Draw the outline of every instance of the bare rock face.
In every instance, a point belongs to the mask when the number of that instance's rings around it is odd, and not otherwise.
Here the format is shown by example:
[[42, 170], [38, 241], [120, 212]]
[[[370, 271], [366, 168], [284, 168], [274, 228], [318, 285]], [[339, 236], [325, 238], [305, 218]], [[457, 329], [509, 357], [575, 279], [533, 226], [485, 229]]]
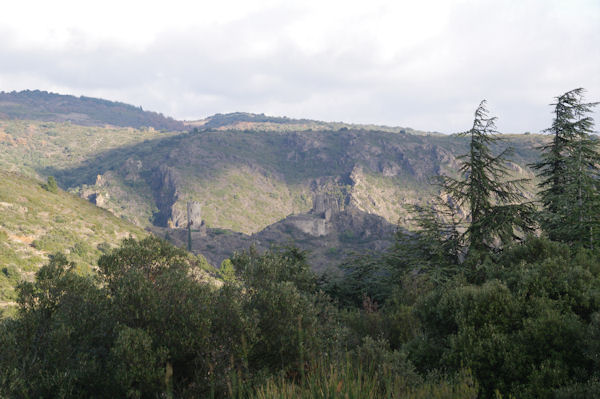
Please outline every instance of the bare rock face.
[[194, 228], [199, 227], [202, 223], [202, 211], [201, 204], [196, 201], [187, 202], [187, 217], [188, 225]]
[[174, 204], [177, 202], [179, 195], [178, 188], [178, 178], [174, 169], [164, 165], [162, 165], [154, 171], [152, 178], [152, 190], [154, 194], [155, 200], [158, 210], [154, 215], [154, 221], [156, 225], [163, 226], [178, 227], [179, 223], [179, 219], [174, 222], [173, 218], [174, 214], [173, 209]]
[[321, 216], [326, 219], [330, 218], [332, 214], [338, 213], [340, 211], [340, 207], [338, 199], [332, 195], [327, 193], [315, 193], [313, 199], [313, 207], [310, 213]]

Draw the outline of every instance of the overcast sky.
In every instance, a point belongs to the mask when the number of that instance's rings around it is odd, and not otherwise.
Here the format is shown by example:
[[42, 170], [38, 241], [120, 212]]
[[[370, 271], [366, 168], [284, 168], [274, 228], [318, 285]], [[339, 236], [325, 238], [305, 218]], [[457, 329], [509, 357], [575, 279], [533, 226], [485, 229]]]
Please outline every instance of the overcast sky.
[[[505, 132], [539, 132], [550, 125], [552, 98], [575, 87], [586, 87], [588, 100], [600, 101], [600, 0], [434, 1], [421, 0], [259, 1], [246, 0], [178, 1], [111, 1], [35, 1], [3, 1], [0, 25], [0, 91], [35, 89], [118, 100], [181, 119], [199, 119], [218, 112], [242, 111], [334, 121], [383, 124], [450, 133], [470, 129], [474, 111], [480, 100], [487, 99], [491, 113], [498, 116], [498, 130]], [[596, 112], [597, 130], [600, 123], [600, 113]]]

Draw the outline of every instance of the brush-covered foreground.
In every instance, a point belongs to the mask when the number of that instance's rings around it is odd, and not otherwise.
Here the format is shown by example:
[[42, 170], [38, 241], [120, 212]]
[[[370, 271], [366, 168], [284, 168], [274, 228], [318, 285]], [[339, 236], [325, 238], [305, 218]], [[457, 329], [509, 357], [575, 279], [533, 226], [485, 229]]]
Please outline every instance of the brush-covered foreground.
[[202, 268], [194, 258], [154, 237], [139, 242], [130, 239], [98, 260], [98, 277], [79, 274], [63, 255], [57, 255], [37, 273], [36, 282], [19, 285], [18, 314], [0, 324], [0, 397], [122, 397], [357, 398], [484, 398], [598, 397], [600, 361], [600, 264], [598, 254], [587, 250], [571, 251], [566, 245], [533, 238], [477, 265], [467, 263], [442, 284], [428, 271], [416, 273], [399, 260], [399, 248], [388, 251], [359, 281], [352, 272], [337, 280], [318, 279], [311, 271], [303, 253], [292, 247], [260, 254], [253, 251], [238, 254], [221, 273], [221, 287], [196, 277]]

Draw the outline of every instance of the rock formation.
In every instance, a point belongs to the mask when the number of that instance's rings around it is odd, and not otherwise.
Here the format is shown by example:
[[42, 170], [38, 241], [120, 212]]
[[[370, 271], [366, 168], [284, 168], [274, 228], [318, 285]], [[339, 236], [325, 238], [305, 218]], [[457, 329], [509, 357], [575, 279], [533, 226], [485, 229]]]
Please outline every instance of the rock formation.
[[206, 235], [206, 226], [203, 220], [202, 221], [201, 204], [196, 201], [187, 202], [187, 227], [194, 231], [198, 231], [202, 237], [203, 236]]
[[173, 168], [163, 165], [162, 165], [154, 171], [152, 181], [152, 188], [158, 210], [154, 216], [154, 221], [156, 225], [174, 227], [184, 227], [173, 221], [173, 206], [178, 199], [179, 195], [177, 187], [178, 185], [178, 180]]

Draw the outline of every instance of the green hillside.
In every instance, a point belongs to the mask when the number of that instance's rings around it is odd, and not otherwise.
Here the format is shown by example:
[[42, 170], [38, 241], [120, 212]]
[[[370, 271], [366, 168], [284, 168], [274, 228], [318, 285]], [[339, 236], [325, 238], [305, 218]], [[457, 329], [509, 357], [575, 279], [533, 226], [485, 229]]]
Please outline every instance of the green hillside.
[[[344, 193], [347, 201], [361, 210], [380, 215], [392, 223], [407, 220], [403, 204], [427, 202], [434, 188], [429, 185], [430, 177], [442, 173], [455, 174], [458, 155], [467, 152], [465, 139], [454, 136], [428, 136], [357, 130], [342, 131], [267, 132], [263, 131], [209, 131], [175, 135], [105, 151], [75, 167], [61, 166], [44, 169], [43, 174], [56, 176], [64, 187], [75, 187], [85, 198], [100, 198], [102, 206], [128, 218], [161, 226], [182, 227], [187, 222], [186, 202], [195, 201], [201, 203], [203, 219], [209, 227], [225, 228], [246, 233], [257, 232], [293, 213], [301, 213], [310, 210], [314, 193], [332, 191]], [[525, 166], [537, 158], [535, 147], [541, 142], [541, 136], [510, 136], [502, 146], [511, 145], [516, 148], [512, 167], [516, 176], [532, 178], [534, 174]]]
[[[202, 217], [209, 227], [230, 229], [246, 233], [257, 232], [291, 214], [306, 212], [311, 208], [315, 192], [338, 191], [348, 193], [348, 198], [358, 209], [382, 216], [392, 223], [406, 223], [405, 203], [424, 203], [430, 196], [432, 188], [428, 183], [430, 176], [443, 172], [454, 173], [456, 166], [456, 156], [466, 151], [466, 142], [458, 136], [427, 135], [351, 129], [314, 131], [295, 131], [213, 130], [188, 133], [163, 133], [146, 129], [83, 126], [67, 123], [14, 120], [2, 120], [0, 124], [0, 168], [44, 179], [50, 175], [56, 176], [60, 185], [133, 222], [141, 226], [153, 225], [179, 227], [186, 223], [185, 202], [196, 201], [202, 205]], [[515, 146], [514, 172], [523, 177], [534, 177], [525, 165], [537, 158], [536, 148], [543, 139], [538, 135], [511, 135], [503, 145]]]
[[[106, 152], [124, 148], [133, 144], [147, 143], [172, 135], [176, 133], [162, 133], [147, 129], [142, 129], [110, 127], [82, 126], [66, 122], [50, 122], [23, 120], [0, 120], [0, 169], [20, 173], [43, 180], [47, 177], [49, 168], [68, 169], [78, 167]], [[131, 220], [140, 225], [147, 224], [152, 215], [153, 209], [153, 200], [151, 194], [147, 195], [132, 205], [133, 200], [124, 195], [117, 196], [114, 200], [118, 202], [119, 207], [127, 201], [129, 207], [139, 211], [140, 216]], [[140, 197], [138, 192], [134, 198]], [[119, 215], [115, 207], [114, 212]]]
[[63, 95], [36, 90], [27, 90], [19, 92], [0, 92], [0, 118], [5, 119], [24, 119], [63, 122], [68, 121], [77, 124], [92, 126], [101, 126], [108, 125], [139, 128], [149, 127], [159, 130], [183, 130], [183, 123], [155, 112], [144, 111], [141, 107], [136, 107], [128, 104], [83, 96], [79, 97], [68, 95]]
[[[54, 175], [61, 187], [138, 226], [180, 229], [187, 226], [187, 203], [197, 203], [196, 219], [212, 229], [226, 229], [245, 234], [256, 234], [291, 215], [303, 214], [311, 210], [316, 195], [327, 194], [339, 199], [340, 206], [383, 217], [387, 223], [410, 227], [411, 220], [405, 205], [428, 203], [437, 189], [429, 184], [432, 176], [440, 174], [456, 175], [458, 156], [467, 152], [467, 143], [464, 137], [416, 131], [408, 128], [356, 125], [242, 113], [218, 114], [199, 122], [187, 122], [190, 132], [164, 132], [153, 129], [109, 126], [85, 126], [77, 123], [0, 118], [0, 168], [43, 180]], [[543, 137], [538, 135], [505, 135], [506, 139], [492, 150], [497, 154], [507, 145], [515, 148], [510, 167], [514, 176], [535, 179], [527, 164], [536, 161]], [[31, 100], [30, 109], [45, 113], [44, 101], [52, 102], [58, 97], [42, 92], [26, 92], [18, 95]], [[94, 112], [107, 112], [106, 117], [119, 120], [119, 109], [99, 100]], [[526, 197], [533, 198], [536, 189], [534, 180], [524, 188]], [[69, 98], [67, 104], [89, 105], [86, 99]], [[332, 237], [344, 235], [346, 231], [331, 231]], [[321, 259], [336, 258], [330, 250]], [[43, 118], [32, 111], [29, 116]]]
[[91, 270], [89, 265], [93, 265], [102, 252], [119, 244], [121, 240], [130, 236], [140, 238], [148, 235], [143, 230], [82, 199], [60, 190], [56, 194], [45, 190], [40, 181], [18, 174], [0, 170], [0, 309], [12, 305], [15, 298], [14, 286], [22, 279], [31, 280], [40, 266], [47, 262], [49, 254], [59, 251], [67, 253], [70, 259], [76, 263], [80, 273], [89, 273]]

